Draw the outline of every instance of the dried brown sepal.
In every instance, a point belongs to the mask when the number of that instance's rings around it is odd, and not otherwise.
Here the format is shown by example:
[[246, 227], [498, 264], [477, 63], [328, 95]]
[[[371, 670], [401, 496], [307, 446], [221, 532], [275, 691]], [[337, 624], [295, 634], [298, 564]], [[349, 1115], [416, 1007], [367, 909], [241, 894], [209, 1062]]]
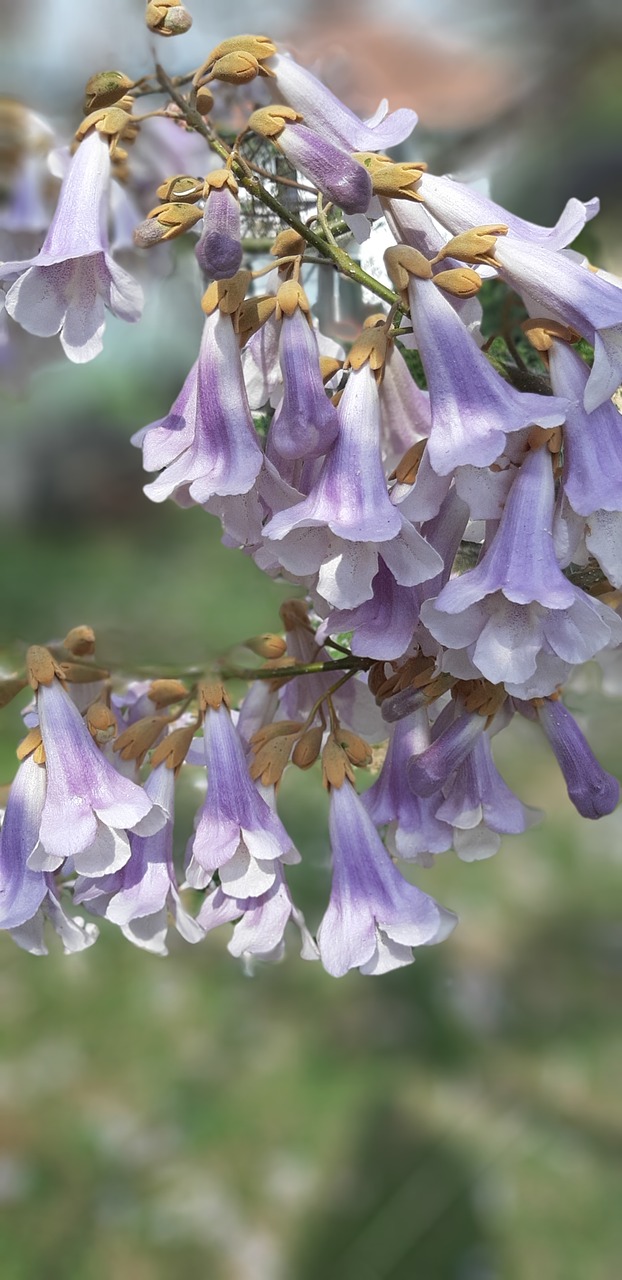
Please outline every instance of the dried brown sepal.
[[535, 350], [542, 353], [550, 350], [555, 338], [569, 343], [573, 343], [579, 340], [580, 335], [570, 327], [553, 320], [537, 318], [531, 318], [522, 322], [521, 327], [525, 335]]
[[395, 245], [385, 251], [384, 258], [385, 265], [390, 278], [396, 290], [402, 294], [406, 294], [411, 276], [422, 279], [432, 279], [432, 267], [429, 260], [417, 250], [407, 245]]
[[164, 708], [186, 699], [188, 695], [188, 689], [182, 681], [175, 679], [162, 678], [153, 681], [148, 691], [147, 697], [158, 708]]
[[22, 741], [18, 746], [16, 751], [17, 757], [20, 761], [25, 759], [42, 745], [42, 737], [40, 728], [37, 726], [30, 730]]
[[252, 278], [251, 272], [244, 269], [237, 272], [235, 276], [225, 279], [214, 281], [209, 285], [202, 298], [201, 305], [205, 314], [210, 315], [218, 308], [224, 314], [234, 315], [243, 302]]
[[303, 237], [292, 228], [286, 227], [276, 237], [269, 253], [276, 258], [291, 256], [302, 256], [306, 248], [306, 243]]
[[258, 752], [265, 745], [272, 740], [282, 736], [297, 736], [303, 728], [303, 722], [299, 721], [277, 721], [267, 725], [263, 726], [253, 734], [250, 740], [250, 744], [254, 753]]
[[301, 770], [305, 770], [311, 767], [319, 757], [321, 749], [324, 730], [319, 726], [315, 726], [302, 735], [296, 744], [292, 753], [292, 763]]
[[146, 7], [145, 20], [147, 27], [155, 34], [165, 37], [170, 37], [185, 33], [192, 27], [192, 17], [179, 0], [150, 0]]
[[477, 226], [455, 236], [442, 248], [436, 256], [435, 262], [449, 257], [473, 264], [499, 266], [494, 255], [497, 237], [508, 234], [508, 227], [503, 224]]
[[302, 599], [293, 598], [285, 601], [280, 606], [279, 613], [286, 631], [294, 631], [301, 628], [312, 632], [313, 630], [309, 617], [307, 606]]
[[410, 687], [423, 688], [434, 678], [435, 670], [435, 660], [431, 657], [422, 654], [418, 654], [406, 660], [398, 670], [397, 679], [394, 688], [396, 692]]
[[358, 735], [349, 730], [344, 729], [340, 727], [336, 734], [337, 739], [339, 744], [345, 752], [351, 764], [357, 767], [365, 767], [371, 763], [372, 757], [372, 750], [368, 743]]
[[237, 329], [240, 345], [243, 346], [253, 334], [259, 330], [274, 313], [276, 306], [276, 297], [272, 295], [257, 295], [245, 300], [240, 307], [237, 316]]
[[117, 733], [117, 722], [113, 711], [102, 702], [94, 702], [88, 709], [86, 713], [86, 722], [91, 735], [98, 744], [102, 745], [113, 740]]
[[249, 765], [249, 772], [254, 781], [260, 781], [265, 786], [270, 786], [278, 784], [289, 761], [292, 749], [299, 735], [293, 735], [282, 735], [273, 739], [260, 748]]
[[81, 123], [74, 135], [75, 141], [79, 143], [92, 128], [110, 139], [132, 141], [137, 135], [139, 128], [139, 124], [123, 106], [118, 104], [108, 108], [103, 108], [90, 113]]
[[563, 443], [563, 432], [561, 426], [553, 428], [545, 428], [538, 426], [531, 427], [531, 429], [527, 438], [527, 446], [529, 450], [536, 451], [544, 447], [554, 456], [560, 453]]
[[203, 116], [209, 115], [214, 105], [214, 96], [208, 87], [205, 85], [198, 88], [196, 96], [195, 106], [198, 113]]
[[178, 174], [167, 179], [157, 187], [156, 194], [163, 203], [191, 203], [202, 198], [204, 185], [203, 179], [185, 174]]
[[303, 288], [297, 281], [287, 280], [279, 286], [276, 295], [276, 319], [280, 321], [283, 315], [289, 317], [293, 316], [296, 310], [300, 309], [306, 317], [310, 319], [310, 305], [306, 294]]
[[373, 327], [364, 329], [357, 336], [344, 362], [344, 368], [361, 369], [365, 363], [369, 362], [370, 368], [376, 373], [382, 371], [386, 360], [388, 345], [388, 334], [386, 328]]
[[25, 678], [16, 675], [0, 678], [0, 709], [6, 707], [22, 690], [28, 686], [29, 681]]
[[63, 670], [46, 647], [35, 645], [28, 649], [26, 657], [26, 673], [28, 682], [35, 692], [41, 683], [47, 686], [52, 684], [54, 677], [64, 680]]
[[407, 199], [420, 201], [424, 198], [415, 189], [423, 174], [427, 169], [425, 162], [408, 162], [400, 163], [392, 162], [389, 157], [368, 152], [354, 153], [353, 157], [369, 171], [372, 181], [374, 193], [384, 199]]
[[108, 679], [110, 674], [109, 670], [88, 663], [68, 662], [62, 662], [60, 665], [60, 678], [69, 683], [84, 684], [101, 682]]
[[[147, 219], [136, 227], [133, 237], [136, 244], [140, 247], [150, 247], [152, 243], [167, 241], [182, 235], [196, 224], [203, 216], [202, 211], [192, 204], [185, 203], [181, 201], [172, 201], [157, 206], [149, 212]], [[154, 230], [149, 228], [149, 222], [155, 222], [160, 232], [156, 237]]]
[[219, 710], [223, 703], [229, 709], [230, 702], [222, 681], [217, 676], [208, 676], [198, 684], [198, 701], [201, 712], [205, 712], [209, 709], [215, 710]]
[[230, 170], [223, 167], [212, 171], [205, 176], [203, 187], [203, 197], [207, 198], [211, 190], [221, 190], [227, 187], [234, 195], [238, 195], [239, 187], [234, 175]]
[[408, 449], [388, 479], [395, 479], [400, 484], [404, 484], [413, 485], [416, 479], [427, 441], [425, 438], [417, 442]]
[[174, 730], [156, 747], [151, 758], [151, 766], [153, 770], [160, 764], [165, 763], [167, 768], [177, 771], [181, 766], [185, 759], [197, 729], [198, 725], [194, 724]]
[[84, 111], [88, 113], [114, 105], [133, 87], [133, 83], [126, 74], [120, 71], [112, 70], [99, 72], [90, 77], [85, 86], [85, 92]]
[[368, 674], [368, 686], [373, 696], [377, 698], [378, 692], [387, 681], [386, 664], [382, 661], [374, 663], [371, 667]]
[[282, 104], [272, 106], [260, 108], [254, 111], [249, 118], [247, 126], [248, 129], [270, 139], [276, 140], [282, 132], [286, 124], [303, 121], [303, 116], [290, 107]]
[[81, 625], [73, 628], [68, 632], [63, 641], [63, 648], [67, 650], [77, 657], [92, 656], [94, 653], [96, 640], [94, 630], [90, 627], [85, 625]]
[[452, 690], [452, 696], [463, 702], [467, 711], [481, 715], [491, 719], [500, 710], [507, 698], [506, 690], [502, 684], [495, 685], [484, 679], [468, 681], [457, 681]]
[[155, 744], [169, 722], [166, 717], [158, 716], [143, 717], [131, 725], [118, 737], [114, 744], [113, 749], [124, 761], [135, 760], [140, 764], [144, 759], [147, 753]]
[[355, 778], [352, 766], [345, 752], [336, 740], [331, 732], [322, 751], [322, 773], [323, 783], [326, 788], [333, 787], [339, 789], [347, 779], [354, 784]]
[[433, 282], [441, 289], [455, 297], [468, 298], [475, 296], [479, 291], [482, 285], [482, 280], [475, 270], [465, 266], [442, 271], [433, 276]]
[[328, 382], [340, 371], [343, 366], [343, 362], [333, 357], [325, 356], [320, 356], [319, 362], [322, 379], [324, 383]]
[[258, 656], [268, 660], [281, 658], [286, 652], [286, 643], [283, 637], [276, 634], [266, 633], [265, 634], [251, 637], [243, 642], [245, 647]]

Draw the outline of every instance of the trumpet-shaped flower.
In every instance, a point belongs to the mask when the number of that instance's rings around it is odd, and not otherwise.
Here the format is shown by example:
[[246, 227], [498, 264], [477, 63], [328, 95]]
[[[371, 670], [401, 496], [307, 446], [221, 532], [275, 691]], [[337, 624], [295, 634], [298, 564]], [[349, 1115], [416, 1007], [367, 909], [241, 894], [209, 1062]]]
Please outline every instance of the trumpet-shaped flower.
[[288, 55], [276, 54], [265, 64], [273, 71], [276, 93], [305, 118], [310, 128], [334, 141], [338, 145], [350, 151], [384, 150], [398, 145], [409, 137], [417, 122], [417, 113], [405, 107], [387, 115], [388, 104], [385, 98], [374, 114], [368, 121], [359, 120], [325, 85]]

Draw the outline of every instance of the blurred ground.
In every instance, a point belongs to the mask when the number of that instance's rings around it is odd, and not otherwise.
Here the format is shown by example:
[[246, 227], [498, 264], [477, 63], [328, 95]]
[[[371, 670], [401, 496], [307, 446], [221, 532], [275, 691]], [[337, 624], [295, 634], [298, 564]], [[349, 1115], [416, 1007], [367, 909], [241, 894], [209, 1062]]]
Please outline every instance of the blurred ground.
[[[622, 1153], [622, 1111], [619, 1103], [622, 825], [619, 813], [593, 826], [574, 817], [556, 769], [534, 728], [524, 723], [497, 744], [499, 765], [525, 801], [548, 809], [548, 820], [522, 838], [509, 839], [493, 862], [466, 866], [449, 854], [416, 880], [462, 917], [456, 934], [407, 969], [376, 980], [353, 974], [337, 983], [291, 952], [284, 964], [247, 978], [226, 952], [227, 929], [193, 949], [178, 943], [167, 961], [146, 956], [105, 928], [95, 949], [73, 958], [34, 959], [0, 937], [0, 1280], [314, 1280], [618, 1280], [622, 1253], [619, 1194]], [[222, 549], [217, 524], [201, 512], [151, 506], [141, 492], [140, 454], [127, 444], [132, 431], [166, 411], [195, 354], [201, 317], [180, 306], [173, 282], [163, 279], [138, 331], [110, 324], [103, 357], [85, 369], [58, 363], [37, 376], [25, 397], [9, 398], [0, 445], [0, 642], [9, 660], [23, 645], [52, 638], [83, 620], [97, 627], [103, 658], [155, 674], [218, 654], [243, 636], [274, 627], [285, 588], [268, 582], [245, 557]], [[606, 3], [550, 3], [535, 21], [532, 4], [454, 6], [394, 3], [385, 11], [406, 14], [422, 65], [442, 30], [488, 65], [475, 84], [484, 108], [426, 123], [425, 84], [408, 96], [424, 117], [422, 137], [447, 162], [501, 156], [500, 172], [518, 212], [555, 217], [562, 195], [604, 193], [607, 255], [619, 256], [619, 11]], [[73, 106], [83, 79], [122, 35], [127, 58], [135, 53], [139, 19], [124, 6], [39, 5], [2, 5], [8, 89], [23, 85], [23, 66], [31, 66], [34, 102]], [[291, 882], [314, 926], [329, 893], [325, 800], [316, 776], [287, 778], [282, 813], [304, 856]], [[324, 48], [321, 7], [262, 10], [261, 27], [282, 24], [299, 48], [315, 29], [316, 49], [340, 75], [351, 50], [369, 41], [343, 7], [329, 10], [338, 41]], [[622, 773], [618, 708], [594, 691], [573, 698], [603, 764]], [[258, 24], [251, 6], [204, 6], [189, 0], [199, 28], [220, 36]], [[18, 712], [10, 707], [0, 718], [0, 783], [13, 773]], [[351, 102], [383, 91], [350, 70]], [[495, 102], [484, 94], [510, 60], [517, 69]], [[440, 105], [452, 102], [439, 62], [430, 83]], [[182, 848], [195, 800], [187, 779], [179, 840]], [[390, 54], [383, 81], [407, 86], [409, 63], [393, 74]], [[184, 56], [174, 40], [165, 49], [168, 66]]]

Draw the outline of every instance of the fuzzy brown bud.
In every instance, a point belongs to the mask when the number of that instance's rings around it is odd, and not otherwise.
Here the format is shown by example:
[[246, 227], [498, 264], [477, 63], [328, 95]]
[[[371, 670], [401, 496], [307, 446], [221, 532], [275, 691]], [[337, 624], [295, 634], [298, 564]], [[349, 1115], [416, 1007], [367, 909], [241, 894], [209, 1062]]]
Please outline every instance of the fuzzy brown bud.
[[260, 71], [260, 65], [257, 59], [249, 52], [240, 50], [235, 50], [216, 60], [211, 69], [211, 77], [228, 84], [235, 85], [248, 83], [255, 79]]
[[195, 104], [197, 112], [203, 116], [208, 116], [214, 105], [214, 97], [210, 90], [207, 86], [201, 86], [197, 91]]
[[345, 752], [350, 763], [358, 767], [364, 767], [370, 764], [372, 757], [372, 750], [368, 743], [356, 734], [351, 731], [339, 728], [335, 735], [338, 742], [341, 747]]
[[63, 647], [77, 657], [92, 656], [95, 650], [95, 633], [91, 627], [84, 625], [73, 627], [67, 634], [63, 642]]
[[390, 278], [398, 292], [403, 293], [407, 291], [411, 275], [421, 279], [430, 279], [432, 275], [432, 268], [429, 260], [417, 250], [407, 245], [396, 245], [386, 250], [384, 256], [385, 265]]
[[508, 231], [508, 226], [501, 224], [474, 227], [453, 237], [439, 252], [435, 260], [439, 261], [447, 257], [457, 259], [468, 263], [498, 266], [494, 254], [497, 237], [506, 235]]
[[96, 702], [89, 707], [86, 714], [86, 722], [92, 737], [99, 745], [103, 745], [114, 739], [117, 734], [117, 723], [116, 718], [112, 710], [104, 704]]
[[306, 242], [302, 236], [292, 228], [286, 227], [276, 237], [269, 253], [276, 258], [288, 256], [296, 256], [304, 254], [306, 246]]
[[160, 200], [166, 203], [172, 202], [179, 203], [191, 203], [202, 198], [204, 186], [203, 180], [190, 175], [179, 174], [165, 180], [156, 190], [156, 194]]
[[149, 699], [157, 708], [164, 708], [187, 698], [188, 694], [187, 687], [178, 679], [157, 679], [152, 682], [147, 695]]
[[280, 104], [255, 110], [249, 118], [247, 128], [269, 139], [277, 139], [287, 123], [293, 123], [302, 121], [303, 117], [292, 108], [285, 105]]
[[124, 72], [111, 70], [99, 72], [90, 77], [85, 87], [85, 96], [84, 109], [86, 113], [111, 106], [119, 102], [133, 86], [133, 83]]
[[191, 204], [180, 202], [171, 202], [157, 206], [149, 212], [148, 217], [135, 228], [133, 235], [134, 243], [139, 247], [148, 248], [155, 244], [170, 240], [181, 235], [201, 220], [203, 215], [202, 211]]
[[440, 272], [433, 276], [434, 284], [453, 296], [467, 298], [475, 296], [481, 287], [483, 279], [472, 269], [465, 266]]
[[292, 755], [292, 763], [301, 770], [305, 770], [311, 767], [319, 757], [322, 745], [323, 731], [320, 726], [315, 726], [302, 735], [294, 748]]
[[146, 7], [145, 18], [147, 27], [155, 34], [166, 37], [170, 37], [187, 32], [192, 25], [192, 17], [179, 0], [150, 0]]
[[354, 153], [354, 158], [368, 170], [371, 176], [374, 194], [386, 199], [408, 199], [420, 202], [423, 198], [414, 190], [428, 166], [423, 162], [414, 162], [394, 163], [388, 157], [367, 152]]
[[270, 633], [266, 633], [248, 639], [244, 642], [244, 646], [249, 649], [258, 656], [268, 660], [276, 659], [282, 657], [286, 651], [286, 643], [282, 636]]

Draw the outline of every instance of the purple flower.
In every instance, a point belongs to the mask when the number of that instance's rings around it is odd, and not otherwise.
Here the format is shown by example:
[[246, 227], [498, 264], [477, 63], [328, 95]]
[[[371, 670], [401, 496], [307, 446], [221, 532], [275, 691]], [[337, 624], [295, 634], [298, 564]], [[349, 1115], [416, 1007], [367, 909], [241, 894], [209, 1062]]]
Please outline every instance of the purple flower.
[[444, 176], [437, 176], [424, 171], [416, 189], [430, 213], [454, 235], [471, 230], [474, 226], [503, 224], [508, 227], [509, 233], [532, 245], [541, 245], [552, 251], [563, 249], [574, 241], [587, 221], [595, 217], [599, 210], [599, 201], [595, 198], [585, 203], [573, 197], [568, 201], [555, 227], [541, 227], [511, 213], [488, 197], [465, 184]]
[[256, 437], [245, 391], [238, 342], [230, 316], [217, 310], [205, 320], [199, 356], [168, 416], [143, 430], [133, 442], [142, 444], [144, 464], [148, 470], [164, 467], [156, 479], [145, 487], [145, 492], [153, 501], [160, 502], [171, 496], [184, 503], [205, 503], [216, 496], [245, 494], [252, 488], [262, 465], [262, 454]]
[[145, 792], [164, 813], [167, 819], [157, 832], [147, 836], [132, 835], [130, 839], [131, 857], [124, 867], [111, 875], [94, 879], [83, 876], [77, 878], [73, 901], [86, 905], [89, 910], [106, 918], [120, 927], [125, 937], [139, 947], [161, 955], [167, 955], [166, 940], [170, 913], [178, 931], [188, 942], [197, 943], [205, 934], [196, 920], [185, 911], [180, 900], [172, 858], [175, 772], [162, 763], [152, 771], [145, 786]]
[[529, 311], [534, 316], [552, 318], [575, 329], [594, 346], [594, 362], [584, 391], [584, 406], [589, 413], [610, 398], [622, 382], [622, 288], [578, 262], [573, 255], [552, 252], [548, 249], [509, 237], [500, 237], [495, 244], [495, 258], [500, 263], [500, 275], [524, 298]]
[[573, 511], [586, 519], [579, 522], [580, 534], [584, 533], [587, 550], [597, 559], [608, 579], [616, 587], [622, 586], [622, 418], [615, 405], [608, 401], [588, 414], [583, 405], [585, 387], [589, 377], [589, 368], [567, 342], [554, 339], [549, 354], [551, 382], [556, 391], [562, 386], [570, 401], [564, 427], [563, 492]]
[[319, 573], [317, 591], [324, 600], [338, 608], [352, 608], [372, 597], [372, 581], [377, 571], [379, 552], [398, 583], [409, 587], [439, 572], [441, 559], [394, 507], [389, 498], [380, 453], [380, 419], [377, 383], [368, 362], [359, 369], [351, 372], [339, 406], [340, 432], [322, 467], [319, 478], [306, 499], [273, 517], [263, 530], [266, 538], [280, 543], [277, 553], [282, 566], [298, 576]]
[[354, 788], [346, 781], [340, 788], [332, 790], [329, 825], [333, 859], [333, 878], [329, 904], [318, 931], [317, 939], [323, 966], [331, 975], [339, 977], [357, 966], [364, 974], [379, 974], [413, 962], [413, 948], [442, 941], [455, 926], [456, 917], [419, 889], [405, 880], [390, 859], [372, 822]]
[[320, 629], [320, 636], [352, 631], [351, 649], [354, 654], [384, 660], [399, 658], [410, 645], [419, 615], [419, 600], [416, 588], [399, 586], [380, 555], [378, 559], [378, 569], [372, 581], [372, 597], [354, 608], [332, 610]]
[[423, 602], [420, 618], [436, 640], [450, 650], [444, 661], [445, 669], [464, 679], [480, 674], [494, 684], [501, 683], [517, 697], [536, 697], [552, 693], [572, 666], [588, 660], [602, 649], [622, 640], [622, 624], [612, 609], [582, 592], [563, 575], [555, 558], [552, 530], [554, 494], [551, 455], [543, 448], [528, 453], [513, 482], [496, 534], [477, 567], [448, 582], [436, 599]]
[[244, 900], [228, 897], [219, 887], [207, 895], [197, 918], [198, 922], [206, 932], [222, 924], [237, 921], [227, 949], [234, 956], [243, 958], [248, 966], [254, 961], [277, 962], [282, 958], [285, 948], [285, 929], [290, 920], [296, 924], [301, 934], [301, 957], [306, 960], [317, 960], [318, 950], [305, 924], [303, 915], [293, 904], [281, 867], [277, 863], [275, 881], [271, 888], [258, 898]]
[[243, 256], [241, 240], [241, 225], [239, 201], [236, 194], [237, 185], [231, 175], [223, 170], [217, 170], [218, 174], [227, 173], [227, 183], [217, 187], [210, 185], [204, 208], [202, 229], [195, 252], [200, 268], [212, 279], [226, 279], [234, 276], [240, 268]]
[[429, 435], [431, 427], [431, 413], [428, 393], [418, 387], [399, 348], [392, 342], [389, 348], [379, 392], [381, 415], [381, 442], [384, 459], [389, 470], [394, 467], [412, 445]]
[[452, 829], [436, 815], [438, 795], [426, 796], [415, 794], [407, 779], [407, 764], [415, 756], [420, 756], [429, 746], [428, 712], [422, 709], [396, 723], [393, 728], [385, 760], [376, 782], [360, 797], [364, 808], [377, 827], [389, 825], [385, 839], [389, 850], [398, 857], [429, 866], [433, 858], [429, 856], [447, 851], [452, 845]]
[[398, 145], [409, 137], [417, 122], [417, 113], [405, 107], [387, 115], [388, 103], [384, 99], [371, 119], [363, 122], [353, 113], [317, 78], [288, 55], [276, 54], [265, 63], [272, 72], [277, 93], [297, 111], [317, 133], [327, 136], [349, 151], [383, 150]]
[[37, 707], [46, 759], [47, 789], [42, 813], [38, 844], [29, 857], [29, 866], [35, 870], [53, 871], [70, 856], [78, 873], [95, 876], [119, 869], [129, 858], [130, 851], [126, 832], [136, 828], [143, 821], [148, 828], [160, 822], [161, 818], [143, 789], [117, 771], [97, 747], [79, 711], [59, 681], [55, 679], [50, 685], [40, 685], [37, 692]]
[[347, 214], [364, 213], [372, 197], [372, 182], [367, 169], [342, 148], [336, 145], [324, 134], [317, 133], [303, 123], [287, 121], [278, 136], [278, 144], [292, 166], [308, 177], [323, 195]]
[[484, 732], [477, 737], [469, 753], [444, 788], [445, 799], [436, 810], [436, 817], [453, 828], [452, 844], [459, 857], [468, 862], [488, 858], [497, 852], [501, 843], [501, 834], [520, 834], [541, 817], [540, 812], [525, 807], [507, 785], [496, 768], [492, 755], [489, 733]]
[[460, 710], [453, 704], [448, 704], [436, 722], [433, 742], [411, 758], [406, 769], [408, 782], [415, 795], [426, 797], [438, 792], [441, 787], [469, 756], [477, 740], [486, 727], [486, 717]]
[[93, 359], [101, 351], [106, 307], [119, 318], [132, 322], [140, 318], [143, 300], [141, 287], [110, 257], [107, 226], [110, 173], [109, 145], [95, 130], [80, 144], [62, 185], [57, 209], [40, 252], [33, 259], [0, 264], [0, 278], [19, 277], [6, 293], [7, 313], [30, 333], [43, 337], [59, 333], [62, 346], [70, 360], [79, 363]]
[[565, 779], [569, 797], [580, 814], [586, 818], [597, 819], [613, 811], [618, 804], [620, 788], [617, 779], [605, 771], [596, 759], [572, 715], [559, 700], [546, 699], [536, 706], [537, 717], [549, 741]]
[[505, 382], [478, 348], [451, 304], [432, 280], [411, 277], [409, 291], [412, 324], [428, 381], [431, 410], [431, 429], [428, 447], [430, 464], [439, 475], [446, 475], [461, 465], [489, 466], [503, 453], [507, 434], [536, 423], [549, 428], [558, 425], [564, 420], [565, 401], [552, 397], [519, 392]]
[[326, 454], [336, 438], [339, 428], [337, 411], [325, 391], [321, 374], [317, 339], [300, 307], [296, 307], [292, 315], [283, 314], [279, 342], [279, 357], [283, 380], [283, 395], [270, 425], [269, 436], [270, 449], [283, 458], [290, 460], [313, 458]]
[[208, 709], [205, 722], [205, 755], [208, 773], [208, 787], [206, 799], [196, 819], [195, 832], [189, 844], [188, 883], [195, 888], [205, 888], [218, 870], [222, 890], [229, 896], [240, 898], [256, 898], [268, 891], [276, 881], [276, 861], [298, 862], [299, 856], [280, 820], [263, 798], [249, 774], [243, 747], [226, 706], [222, 704], [218, 710]]

